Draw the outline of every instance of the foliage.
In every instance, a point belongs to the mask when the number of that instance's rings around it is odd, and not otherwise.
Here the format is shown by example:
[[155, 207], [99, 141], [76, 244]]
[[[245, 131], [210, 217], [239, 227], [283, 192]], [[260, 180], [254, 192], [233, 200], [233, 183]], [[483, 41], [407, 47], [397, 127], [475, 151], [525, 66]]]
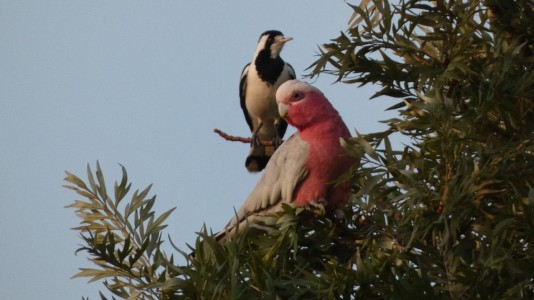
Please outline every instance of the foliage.
[[[362, 85], [373, 83], [381, 86], [374, 101], [386, 98], [399, 100], [391, 109], [399, 111], [399, 117], [383, 121], [390, 126], [386, 131], [360, 135], [346, 143], [346, 149], [355, 155], [363, 155], [362, 165], [354, 176], [354, 201], [346, 210], [342, 220], [316, 215], [308, 209], [286, 207], [284, 211], [265, 217], [263, 225], [253, 225], [234, 240], [219, 243], [205, 230], [200, 233], [191, 255], [175, 247], [186, 263], [178, 266], [172, 258], [161, 251], [163, 223], [171, 211], [156, 217], [152, 209], [155, 197], [148, 198], [149, 188], [133, 194], [129, 203], [121, 203], [130, 188], [124, 169], [122, 181], [114, 187], [114, 201], [107, 194], [101, 170], [97, 164], [96, 178], [88, 169], [89, 186], [73, 174], [67, 173], [68, 186], [88, 200], [79, 200], [70, 205], [83, 220], [79, 230], [85, 243], [80, 250], [88, 252], [97, 269], [82, 269], [78, 276], [89, 277], [93, 280], [106, 279], [106, 287], [119, 297], [147, 299], [236, 298], [349, 298], [380, 299], [384, 298], [501, 299], [534, 298], [534, 74], [534, 5], [531, 0], [437, 1], [407, 0], [391, 3], [386, 0], [363, 0], [349, 7], [353, 10], [347, 31], [321, 47], [318, 58], [310, 67], [310, 77], [331, 73], [341, 83]], [[410, 143], [397, 150], [389, 140], [398, 136], [409, 137]]]
[[[533, 233], [534, 201], [534, 142], [534, 79], [532, 50], [534, 46], [534, 13], [532, 1], [489, 1], [404, 1], [394, 6], [385, 1], [362, 1], [360, 6], [351, 6], [354, 11], [349, 30], [322, 48], [321, 56], [313, 65], [312, 77], [322, 72], [336, 75], [339, 81], [358, 84], [377, 83], [383, 87], [375, 96], [388, 96], [402, 100], [391, 109], [398, 109], [401, 117], [386, 121], [390, 128], [385, 132], [367, 135], [358, 142], [367, 150], [366, 160], [360, 174], [359, 184], [363, 187], [358, 196], [361, 202], [359, 206], [396, 241], [401, 253], [393, 255], [426, 276], [423, 280], [432, 283], [432, 292], [447, 298], [521, 298], [534, 295], [534, 237]], [[388, 138], [393, 133], [409, 137], [413, 143], [400, 151], [392, 151]], [[388, 287], [389, 282], [376, 283]]]
[[129, 202], [125, 204], [123, 210], [121, 205], [131, 186], [128, 182], [126, 170], [122, 167], [123, 176], [120, 183], [115, 183], [114, 190], [114, 200], [108, 194], [104, 178], [99, 163], [94, 175], [89, 166], [87, 171], [89, 185], [85, 184], [80, 178], [68, 172], [65, 179], [69, 184], [64, 187], [74, 190], [86, 200], [77, 200], [67, 207], [75, 209], [78, 217], [82, 219], [81, 225], [75, 228], [85, 243], [77, 252], [85, 251], [91, 255], [90, 259], [98, 268], [83, 268], [73, 277], [91, 277], [91, 281], [103, 279], [110, 279], [103, 282], [105, 286], [116, 295], [123, 298], [132, 297], [142, 299], [149, 299], [159, 295], [158, 288], [169, 279], [167, 272], [164, 272], [165, 265], [173, 262], [172, 255], [169, 261], [166, 255], [159, 249], [162, 243], [161, 232], [167, 226], [162, 224], [174, 209], [169, 210], [156, 218], [152, 208], [154, 204], [156, 197], [147, 198], [150, 190], [150, 186], [143, 190], [134, 192]]

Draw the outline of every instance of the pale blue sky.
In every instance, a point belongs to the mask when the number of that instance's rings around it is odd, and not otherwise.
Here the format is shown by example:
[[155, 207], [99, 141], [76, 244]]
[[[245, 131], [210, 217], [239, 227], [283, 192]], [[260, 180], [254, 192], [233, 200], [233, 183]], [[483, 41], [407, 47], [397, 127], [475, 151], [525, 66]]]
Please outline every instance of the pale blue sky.
[[[317, 46], [337, 36], [346, 26], [351, 10], [344, 1], [209, 1], [27, 0], [0, 0], [0, 222], [0, 299], [80, 299], [83, 295], [97, 300], [101, 283], [86, 284], [86, 279], [68, 279], [82, 266], [89, 266], [85, 255], [74, 255], [81, 241], [71, 228], [79, 223], [72, 210], [63, 208], [78, 196], [62, 187], [64, 171], [68, 170], [84, 178], [86, 165], [99, 160], [110, 185], [121, 177], [119, 163], [125, 166], [136, 190], [154, 182], [152, 192], [158, 195], [155, 209], [160, 213], [173, 207], [178, 208], [169, 218], [167, 231], [178, 245], [192, 242], [204, 222], [215, 231], [222, 228], [253, 187], [259, 177], [245, 172], [244, 161], [249, 148], [246, 144], [226, 142], [211, 132], [215, 127], [243, 137], [249, 134], [238, 100], [238, 84], [241, 69], [252, 57], [260, 33], [269, 29], [277, 29], [294, 38], [283, 50], [282, 57], [294, 66], [299, 78], [314, 60]], [[323, 75], [314, 84], [322, 90], [340, 112], [348, 126], [366, 134], [384, 128], [378, 121], [394, 116], [383, 109], [395, 103], [386, 99], [366, 100], [378, 87], [359, 88], [340, 84], [331, 85], [334, 77]]]

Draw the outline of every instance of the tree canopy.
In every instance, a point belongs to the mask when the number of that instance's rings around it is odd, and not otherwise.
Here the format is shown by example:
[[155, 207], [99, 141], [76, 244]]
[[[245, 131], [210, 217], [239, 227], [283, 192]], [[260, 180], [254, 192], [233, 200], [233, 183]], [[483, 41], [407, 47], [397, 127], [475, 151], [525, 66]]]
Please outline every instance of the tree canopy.
[[[492, 0], [480, 1], [363, 0], [346, 8], [354, 10], [347, 30], [319, 48], [317, 60], [311, 64], [309, 76], [333, 75], [340, 84], [375, 85], [381, 88], [373, 97], [377, 101], [386, 98], [399, 100], [389, 109], [398, 111], [400, 117], [381, 121], [389, 125], [386, 131], [360, 134], [346, 143], [347, 152], [362, 157], [362, 166], [351, 174], [355, 198], [346, 209], [344, 220], [331, 219], [306, 208], [285, 207], [284, 211], [264, 217], [264, 224], [250, 227], [246, 234], [220, 244], [204, 229], [191, 249], [177, 249], [173, 255], [162, 251], [164, 223], [172, 209], [158, 216], [151, 210], [156, 198], [149, 196], [150, 187], [131, 194], [125, 168], [121, 180], [108, 192], [99, 164], [94, 172], [88, 167], [88, 184], [73, 174], [67, 173], [67, 186], [83, 197], [70, 205], [82, 220], [78, 230], [85, 244], [78, 250], [87, 252], [96, 268], [82, 270], [76, 275], [104, 281], [105, 287], [117, 297], [147, 299], [239, 299], [260, 298], [383, 299], [425, 298], [456, 299], [534, 299], [534, 3], [530, 0]], [[396, 135], [411, 141], [405, 145], [392, 145], [390, 138]], [[184, 256], [185, 265], [175, 263], [175, 255]]]

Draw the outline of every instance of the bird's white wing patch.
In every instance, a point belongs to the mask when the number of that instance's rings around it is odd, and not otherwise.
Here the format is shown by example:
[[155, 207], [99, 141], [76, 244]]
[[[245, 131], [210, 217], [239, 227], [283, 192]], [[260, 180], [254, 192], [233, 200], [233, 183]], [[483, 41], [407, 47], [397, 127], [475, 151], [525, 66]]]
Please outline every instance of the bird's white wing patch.
[[248, 75], [248, 72], [250, 67], [250, 63], [248, 63], [243, 69], [241, 75], [241, 79], [242, 79]]
[[288, 69], [289, 79], [296, 79], [296, 74], [293, 68], [290, 64], [286, 63], [287, 64], [283, 67]]

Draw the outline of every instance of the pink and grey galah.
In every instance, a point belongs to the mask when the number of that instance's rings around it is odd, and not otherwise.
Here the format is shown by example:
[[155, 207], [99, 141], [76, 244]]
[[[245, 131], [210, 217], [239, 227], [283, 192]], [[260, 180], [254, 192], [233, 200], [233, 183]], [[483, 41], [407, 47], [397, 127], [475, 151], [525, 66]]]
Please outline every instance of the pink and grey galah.
[[338, 213], [345, 207], [351, 195], [349, 182], [337, 182], [340, 176], [359, 164], [359, 158], [349, 155], [340, 143], [340, 139], [347, 139], [351, 137], [349, 130], [338, 113], [320, 90], [305, 82], [297, 80], [289, 80], [282, 84], [276, 92], [276, 99], [280, 115], [291, 125], [296, 128], [297, 132], [281, 145], [268, 162], [264, 172], [255, 187], [236, 214], [222, 231], [216, 235], [216, 239], [221, 239], [228, 235], [233, 236], [236, 232], [236, 228], [246, 227], [246, 223], [252, 223], [256, 222], [256, 217], [281, 210], [284, 203], [295, 206], [302, 206], [306, 205], [319, 206], [328, 212]]

